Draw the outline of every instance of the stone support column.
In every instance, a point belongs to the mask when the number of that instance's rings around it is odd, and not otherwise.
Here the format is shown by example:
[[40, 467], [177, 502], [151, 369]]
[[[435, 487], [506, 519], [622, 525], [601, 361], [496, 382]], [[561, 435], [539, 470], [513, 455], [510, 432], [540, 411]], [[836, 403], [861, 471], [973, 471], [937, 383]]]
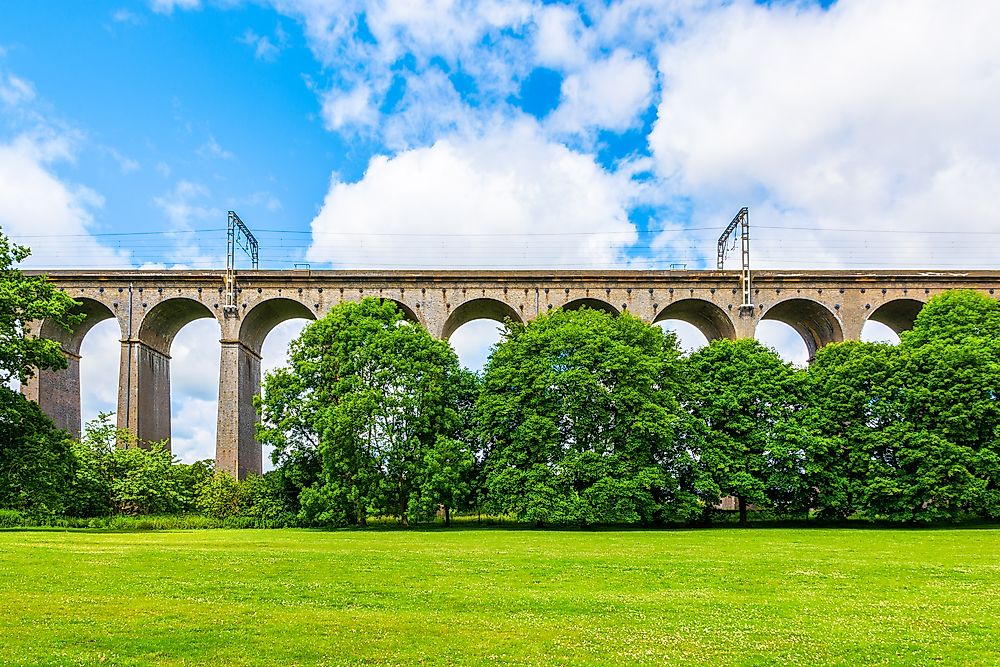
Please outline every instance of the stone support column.
[[169, 439], [171, 435], [170, 410], [170, 357], [137, 340], [124, 340], [122, 346], [119, 382], [118, 427], [127, 430], [142, 442], [154, 442], [166, 440], [168, 451], [170, 447]]
[[81, 433], [80, 355], [64, 350], [68, 364], [67, 368], [60, 370], [36, 370], [35, 375], [22, 386], [22, 393], [29, 399], [38, 403], [43, 412], [51, 418], [57, 427], [68, 431], [72, 436], [79, 437]]
[[219, 470], [224, 470], [241, 480], [250, 474], [260, 475], [262, 471], [262, 460], [261, 447], [255, 436], [255, 428], [258, 420], [252, 399], [260, 392], [261, 376], [261, 356], [237, 340], [222, 340], [221, 347], [217, 431], [216, 463]]

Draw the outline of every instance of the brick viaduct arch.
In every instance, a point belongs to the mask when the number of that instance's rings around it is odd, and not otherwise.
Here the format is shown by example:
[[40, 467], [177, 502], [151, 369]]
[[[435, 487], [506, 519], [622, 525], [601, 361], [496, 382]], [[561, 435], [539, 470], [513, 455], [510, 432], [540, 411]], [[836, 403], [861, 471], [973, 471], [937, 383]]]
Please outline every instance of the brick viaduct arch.
[[70, 362], [65, 371], [40, 373], [22, 388], [63, 428], [80, 433], [79, 351], [87, 332], [100, 321], [116, 318], [121, 334], [118, 413], [119, 425], [148, 440], [170, 438], [170, 348], [176, 333], [195, 319], [212, 318], [218, 323], [221, 345], [216, 459], [218, 467], [240, 476], [261, 471], [261, 448], [254, 438], [256, 415], [251, 401], [260, 388], [261, 347], [270, 330], [287, 319], [323, 317], [335, 304], [371, 297], [394, 301], [408, 318], [445, 340], [462, 324], [480, 318], [526, 322], [551, 309], [589, 307], [612, 313], [628, 312], [651, 323], [674, 319], [695, 325], [708, 339], [752, 337], [760, 320], [780, 320], [800, 333], [811, 355], [830, 342], [859, 339], [866, 320], [882, 322], [898, 333], [909, 328], [923, 303], [934, 294], [947, 289], [971, 288], [992, 294], [1000, 288], [1000, 272], [759, 272], [754, 276], [754, 309], [742, 310], [737, 272], [684, 271], [546, 272], [487, 272], [427, 271], [413, 272], [301, 271], [240, 273], [236, 312], [226, 313], [222, 271], [132, 271], [124, 272], [62, 271], [49, 274], [58, 287], [81, 303], [77, 310], [88, 317], [71, 333], [45, 322], [32, 323], [32, 334], [59, 340]]

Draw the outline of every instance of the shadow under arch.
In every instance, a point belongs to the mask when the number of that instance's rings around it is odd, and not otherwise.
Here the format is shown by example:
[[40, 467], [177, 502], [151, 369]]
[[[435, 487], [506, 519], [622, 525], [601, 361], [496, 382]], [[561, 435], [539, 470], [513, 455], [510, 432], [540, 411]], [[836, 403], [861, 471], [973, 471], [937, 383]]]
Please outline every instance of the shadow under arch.
[[810, 362], [814, 357], [816, 350], [830, 343], [844, 341], [843, 329], [837, 316], [826, 306], [810, 299], [792, 298], [775, 304], [761, 315], [761, 320], [773, 320], [783, 322], [796, 331], [804, 341]]
[[75, 299], [79, 305], [73, 307], [69, 312], [74, 315], [84, 315], [84, 320], [68, 331], [49, 319], [44, 320], [41, 325], [39, 333], [40, 337], [58, 341], [66, 352], [78, 355], [84, 339], [89, 331], [98, 324], [115, 316], [111, 309], [104, 303], [90, 298], [83, 297]]
[[889, 327], [897, 336], [903, 332], [912, 329], [917, 316], [924, 305], [922, 301], [909, 298], [900, 298], [886, 302], [871, 312], [866, 321], [874, 321]]
[[240, 325], [239, 336], [240, 342], [259, 356], [265, 339], [274, 328], [283, 322], [293, 319], [301, 319], [316, 320], [316, 314], [304, 304], [296, 300], [284, 298], [273, 298], [258, 303], [246, 313]]
[[709, 342], [722, 338], [735, 339], [736, 335], [735, 325], [726, 311], [710, 301], [694, 298], [687, 298], [672, 302], [660, 311], [654, 318], [652, 324], [668, 320], [680, 320], [692, 325], [698, 329]]
[[395, 304], [397, 308], [401, 311], [407, 321], [419, 325], [423, 326], [423, 323], [413, 309], [409, 306], [401, 301], [390, 298], [384, 297], [380, 299], [383, 303], [388, 302]]
[[137, 337], [139, 341], [163, 355], [169, 357], [171, 344], [179, 331], [189, 323], [199, 319], [208, 318], [216, 319], [214, 313], [204, 304], [196, 300], [182, 297], [168, 298], [154, 306], [141, 318]]
[[519, 323], [523, 323], [523, 319], [517, 311], [507, 303], [491, 298], [477, 298], [463, 303], [454, 309], [448, 317], [442, 330], [442, 339], [447, 340], [460, 327], [468, 322], [479, 319], [488, 319], [503, 323], [508, 320]]
[[602, 311], [616, 317], [620, 315], [620, 311], [608, 302], [599, 299], [591, 298], [579, 298], [570, 301], [561, 307], [564, 310], [578, 310], [581, 308], [587, 308]]

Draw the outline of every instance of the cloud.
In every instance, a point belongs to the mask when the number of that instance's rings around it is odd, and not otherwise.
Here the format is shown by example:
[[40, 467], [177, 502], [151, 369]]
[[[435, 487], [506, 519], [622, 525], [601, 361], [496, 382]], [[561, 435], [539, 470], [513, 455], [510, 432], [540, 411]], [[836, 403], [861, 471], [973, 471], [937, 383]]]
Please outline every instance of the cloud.
[[50, 134], [29, 135], [25, 134], [6, 144], [0, 144], [0, 226], [5, 234], [32, 249], [32, 254], [23, 265], [27, 268], [85, 268], [130, 266], [129, 254], [104, 247], [89, 233], [94, 222], [93, 211], [103, 207], [103, 198], [91, 189], [64, 182], [53, 172], [52, 164], [70, 158], [72, 141], [69, 137]]
[[228, 160], [234, 158], [234, 154], [221, 146], [213, 136], [209, 136], [208, 140], [197, 149], [197, 155], [204, 159], [219, 159]]
[[500, 127], [481, 137], [441, 139], [429, 147], [409, 150], [392, 157], [373, 157], [363, 178], [354, 184], [333, 180], [321, 210], [312, 223], [313, 239], [307, 254], [307, 261], [354, 267], [539, 267], [604, 266], [624, 262], [624, 248], [637, 238], [627, 213], [632, 186], [627, 175], [607, 173], [595, 163], [593, 157], [547, 141], [533, 123], [524, 122]]
[[201, 0], [151, 0], [150, 6], [155, 13], [170, 14], [176, 9], [189, 10], [199, 9], [201, 5]]
[[259, 35], [253, 30], [248, 28], [239, 41], [254, 48], [254, 55], [257, 60], [272, 62], [276, 59], [287, 43], [287, 35], [279, 24], [276, 28], [273, 38], [267, 35]]
[[372, 90], [364, 84], [359, 84], [352, 90], [344, 92], [337, 90], [331, 90], [321, 94], [322, 114], [326, 128], [333, 131], [339, 130], [349, 125], [364, 126], [373, 126], [378, 120], [378, 111], [372, 103]]
[[649, 108], [654, 81], [654, 71], [644, 59], [634, 57], [622, 49], [614, 51], [608, 58], [585, 64], [578, 72], [565, 77], [562, 86], [562, 102], [552, 115], [547, 124], [556, 131], [567, 132], [576, 132], [595, 127], [618, 132], [624, 131], [635, 125], [644, 111]]
[[4, 74], [0, 72], [0, 101], [4, 106], [11, 107], [16, 107], [31, 101], [35, 99], [35, 91], [33, 86], [28, 82], [10, 73]]
[[[1000, 19], [1000, 5], [989, 1], [950, 6], [916, 0], [876, 3], [842, 0], [827, 10], [795, 4], [756, 5], [742, 1], [699, 16], [675, 43], [663, 49], [659, 64], [664, 90], [650, 144], [659, 171], [675, 192], [692, 198], [696, 213], [723, 222], [743, 204], [750, 204], [755, 232], [753, 252], [758, 266], [865, 267], [981, 267], [996, 263], [988, 244], [967, 242], [978, 232], [989, 232], [993, 192], [1000, 179], [1000, 121], [994, 111], [1000, 103], [1000, 55], [989, 27]], [[968, 234], [966, 240], [925, 233], [946, 231]], [[880, 234], [888, 229], [909, 234]]]

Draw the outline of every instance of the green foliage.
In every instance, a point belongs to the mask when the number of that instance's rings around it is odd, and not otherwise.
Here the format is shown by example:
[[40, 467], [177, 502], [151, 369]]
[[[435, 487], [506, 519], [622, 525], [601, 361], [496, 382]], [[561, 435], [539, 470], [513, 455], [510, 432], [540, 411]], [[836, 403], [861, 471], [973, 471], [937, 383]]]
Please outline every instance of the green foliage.
[[797, 415], [803, 404], [802, 376], [769, 349], [752, 339], [734, 341], [721, 339], [692, 354], [689, 360], [691, 387], [687, 403], [696, 424], [690, 444], [697, 456], [696, 490], [707, 508], [717, 504], [723, 495], [738, 498], [742, 524], [747, 521], [747, 506], [772, 507], [791, 512], [805, 512], [808, 506], [808, 490], [804, 476], [806, 449], [809, 434]]
[[66, 499], [74, 472], [74, 464], [68, 434], [58, 429], [36, 404], [28, 400], [20, 393], [5, 387], [0, 387], [0, 508], [16, 509], [38, 514], [61, 514], [66, 508]]
[[489, 510], [536, 523], [647, 523], [688, 517], [696, 508], [693, 497], [680, 491], [676, 476], [680, 462], [687, 457], [677, 437], [686, 418], [676, 398], [681, 376], [681, 361], [674, 337], [629, 315], [614, 317], [597, 310], [582, 309], [545, 314], [525, 326], [509, 324], [488, 362], [477, 412], [481, 437], [488, 447], [484, 482]]
[[129, 432], [116, 428], [110, 421], [111, 414], [104, 413], [86, 425], [83, 438], [72, 446], [75, 463], [75, 477], [69, 494], [70, 502], [66, 513], [83, 517], [94, 517], [115, 514], [135, 515], [184, 513], [194, 510], [197, 490], [211, 474], [211, 462], [200, 462], [190, 465], [180, 464], [162, 443], [139, 443]]
[[34, 369], [64, 369], [67, 363], [59, 342], [29, 335], [27, 328], [28, 323], [46, 320], [67, 329], [81, 321], [81, 317], [69, 314], [75, 303], [66, 293], [60, 291], [44, 276], [25, 277], [15, 265], [31, 254], [27, 248], [14, 244], [0, 232], [0, 384], [8, 384], [13, 378], [23, 383], [33, 376]]
[[198, 509], [207, 516], [218, 519], [248, 519], [251, 525], [263, 524], [272, 525], [294, 525], [294, 517], [285, 510], [280, 489], [278, 485], [279, 477], [271, 473], [263, 476], [251, 475], [239, 482], [226, 472], [219, 471], [205, 479], [199, 487], [197, 502]]
[[[406, 321], [394, 303], [369, 298], [357, 303], [342, 303], [322, 319], [310, 324], [290, 346], [290, 367], [268, 374], [258, 406], [262, 417], [257, 438], [275, 447], [275, 460], [293, 462], [305, 473], [311, 472], [314, 459], [322, 465], [318, 477], [309, 485], [305, 474], [298, 482], [304, 484], [299, 498], [302, 520], [309, 523], [365, 523], [370, 515], [392, 515], [405, 522], [436, 504], [453, 501], [461, 489], [443, 489], [441, 483], [458, 477], [440, 472], [428, 474], [424, 469], [428, 462], [457, 462], [451, 437], [460, 429], [459, 399], [463, 380], [456, 356], [447, 344], [433, 339], [425, 330]], [[439, 444], [447, 451], [431, 454]]]
[[870, 481], [892, 469], [895, 449], [898, 443], [894, 425], [900, 421], [894, 378], [901, 362], [898, 348], [885, 344], [850, 341], [829, 345], [819, 350], [807, 371], [808, 404], [805, 416], [813, 436], [808, 442], [807, 484], [814, 490], [812, 506], [821, 518], [842, 519], [867, 510], [872, 499]]

